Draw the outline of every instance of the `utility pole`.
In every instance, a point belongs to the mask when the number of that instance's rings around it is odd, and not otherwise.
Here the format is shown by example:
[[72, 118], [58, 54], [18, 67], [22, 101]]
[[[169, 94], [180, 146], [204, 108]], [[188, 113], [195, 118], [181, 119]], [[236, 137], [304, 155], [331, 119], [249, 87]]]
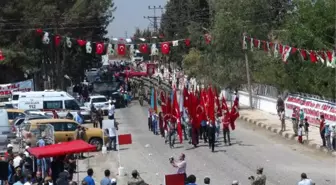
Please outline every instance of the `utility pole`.
[[156, 13], [157, 10], [161, 10], [161, 15], [162, 13], [164, 8], [159, 5], [158, 7], [156, 6], [152, 6], [154, 7], [148, 6], [149, 11], [150, 10], [153, 10], [154, 15], [152, 16], [144, 16], [144, 18], [149, 20], [153, 26], [154, 27], [154, 31], [157, 35], [158, 31], [158, 27], [159, 28], [158, 24], [158, 20], [162, 17], [161, 16], [157, 16]]
[[125, 38], [128, 38], [128, 34], [126, 30], [125, 33]]

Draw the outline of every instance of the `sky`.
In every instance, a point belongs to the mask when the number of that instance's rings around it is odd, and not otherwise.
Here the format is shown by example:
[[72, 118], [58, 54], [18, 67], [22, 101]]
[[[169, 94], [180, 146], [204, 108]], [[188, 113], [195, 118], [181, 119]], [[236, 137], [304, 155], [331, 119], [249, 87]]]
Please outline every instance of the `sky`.
[[[148, 7], [149, 6], [153, 7], [154, 6], [158, 7], [160, 4], [163, 8], [167, 2], [167, 0], [114, 0], [115, 5], [117, 8], [114, 14], [115, 19], [113, 21], [108, 27], [108, 37], [115, 37], [119, 38], [120, 37], [125, 38], [125, 31], [130, 38], [134, 33], [136, 28], [145, 29], [150, 25], [150, 21], [143, 16], [153, 16], [154, 14], [153, 10], [149, 10]], [[157, 16], [160, 16], [161, 11], [157, 10]]]

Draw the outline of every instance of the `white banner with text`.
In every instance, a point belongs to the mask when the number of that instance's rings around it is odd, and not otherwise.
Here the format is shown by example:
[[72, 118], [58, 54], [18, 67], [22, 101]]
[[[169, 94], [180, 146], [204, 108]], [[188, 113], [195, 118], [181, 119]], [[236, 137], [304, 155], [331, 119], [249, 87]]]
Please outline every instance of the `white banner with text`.
[[0, 84], [0, 97], [9, 96], [14, 92], [20, 91], [25, 92], [34, 90], [34, 86], [33, 79], [28, 80], [6, 84]]
[[322, 100], [314, 99], [312, 98], [302, 97], [298, 95], [288, 95], [285, 101], [285, 111], [286, 117], [291, 117], [294, 108], [297, 107], [304, 110], [305, 116], [308, 120], [309, 123], [315, 125], [319, 126], [319, 121], [316, 119], [320, 117], [320, 115], [324, 115], [325, 119], [327, 123], [336, 124], [336, 104], [334, 103]]

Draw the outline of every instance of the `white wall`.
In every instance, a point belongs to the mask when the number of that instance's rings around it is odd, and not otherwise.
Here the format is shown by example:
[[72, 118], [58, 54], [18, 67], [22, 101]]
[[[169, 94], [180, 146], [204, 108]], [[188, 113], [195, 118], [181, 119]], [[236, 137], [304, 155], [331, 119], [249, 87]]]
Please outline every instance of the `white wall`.
[[[270, 113], [275, 114], [277, 114], [276, 107], [276, 105], [277, 99], [263, 96], [253, 95], [253, 102], [252, 100], [253, 106], [256, 110], [257, 109]], [[239, 95], [239, 101], [240, 105], [247, 106], [249, 106], [249, 95], [248, 93], [243, 91], [239, 91], [238, 93]], [[224, 90], [223, 89], [221, 94], [225, 97], [227, 101], [231, 101], [231, 94], [228, 92]]]

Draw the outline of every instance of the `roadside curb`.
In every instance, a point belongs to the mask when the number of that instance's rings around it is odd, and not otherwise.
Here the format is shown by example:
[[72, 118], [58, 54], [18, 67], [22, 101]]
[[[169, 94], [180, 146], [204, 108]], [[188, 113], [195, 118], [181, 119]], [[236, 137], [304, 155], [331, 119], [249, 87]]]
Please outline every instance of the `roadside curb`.
[[[247, 116], [240, 116], [239, 118], [247, 123], [256, 125], [257, 126], [264, 129], [277, 134], [283, 137], [284, 138], [291, 140], [295, 140], [296, 138], [297, 137], [293, 134], [289, 133], [284, 133], [279, 130], [281, 129], [275, 128], [274, 128], [262, 122], [248, 118]], [[306, 145], [306, 146], [319, 151], [330, 154], [335, 157], [336, 157], [336, 152], [334, 151], [330, 151], [327, 149], [315, 143], [312, 143], [308, 141], [308, 143], [306, 142], [302, 145]]]

